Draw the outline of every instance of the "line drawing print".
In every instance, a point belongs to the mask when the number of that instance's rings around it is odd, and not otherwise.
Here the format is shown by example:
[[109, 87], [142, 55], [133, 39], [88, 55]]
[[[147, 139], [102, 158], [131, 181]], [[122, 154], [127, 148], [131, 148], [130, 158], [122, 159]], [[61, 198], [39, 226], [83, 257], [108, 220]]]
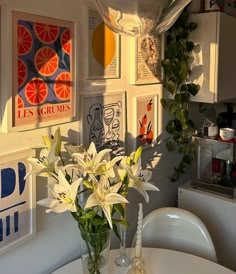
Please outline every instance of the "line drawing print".
[[89, 111], [86, 118], [88, 124], [89, 130], [89, 143], [94, 142], [96, 146], [97, 150], [102, 150], [101, 149], [109, 147], [113, 150], [117, 150], [120, 146], [120, 135], [122, 114], [122, 103], [119, 99], [117, 102], [106, 104], [93, 104], [89, 107]]

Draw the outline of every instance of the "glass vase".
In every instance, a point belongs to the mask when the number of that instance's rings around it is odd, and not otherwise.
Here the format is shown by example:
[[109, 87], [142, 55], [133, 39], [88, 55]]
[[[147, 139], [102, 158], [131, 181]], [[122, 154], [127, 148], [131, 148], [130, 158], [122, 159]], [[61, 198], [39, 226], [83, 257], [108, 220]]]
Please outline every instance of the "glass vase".
[[119, 228], [120, 232], [121, 243], [120, 244], [120, 249], [119, 254], [115, 261], [115, 262], [117, 266], [126, 267], [130, 265], [131, 261], [127, 255], [126, 250], [126, 229], [127, 229], [125, 225], [120, 224]]
[[108, 263], [110, 246], [111, 236], [111, 230], [106, 230], [101, 232], [95, 233], [91, 233], [80, 229], [81, 237], [81, 242], [80, 240], [81, 248], [81, 256], [83, 268], [83, 274], [108, 274], [107, 269], [108, 271]]

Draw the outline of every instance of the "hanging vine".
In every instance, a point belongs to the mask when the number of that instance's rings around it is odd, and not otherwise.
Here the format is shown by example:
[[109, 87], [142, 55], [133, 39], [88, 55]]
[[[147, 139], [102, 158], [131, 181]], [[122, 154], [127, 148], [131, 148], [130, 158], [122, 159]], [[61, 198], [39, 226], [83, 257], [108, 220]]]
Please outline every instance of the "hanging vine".
[[169, 152], [178, 151], [182, 156], [180, 162], [174, 167], [174, 171], [170, 179], [173, 182], [177, 181], [181, 175], [185, 173], [186, 166], [191, 164], [195, 153], [195, 148], [191, 140], [195, 127], [193, 122], [189, 117], [189, 104], [191, 95], [194, 96], [199, 92], [199, 86], [193, 83], [189, 80], [189, 76], [191, 73], [191, 54], [194, 48], [194, 42], [189, 40], [189, 34], [197, 28], [197, 24], [193, 22], [189, 22], [189, 14], [186, 8], [168, 32], [166, 36], [166, 42], [165, 57], [162, 61], [162, 65], [164, 74], [164, 82], [163, 84], [164, 88], [168, 93], [168, 98], [161, 99], [161, 103], [164, 109], [168, 111], [170, 115], [170, 119], [167, 123], [165, 128], [169, 136], [166, 141], [166, 146]]

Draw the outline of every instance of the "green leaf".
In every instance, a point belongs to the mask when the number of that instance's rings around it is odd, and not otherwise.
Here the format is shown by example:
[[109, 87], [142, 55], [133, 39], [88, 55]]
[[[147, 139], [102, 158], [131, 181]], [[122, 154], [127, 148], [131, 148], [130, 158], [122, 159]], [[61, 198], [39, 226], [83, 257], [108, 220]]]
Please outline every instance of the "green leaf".
[[183, 162], [190, 165], [192, 162], [193, 158], [189, 155], [184, 155], [183, 158]]
[[162, 64], [163, 68], [165, 68], [171, 65], [171, 63], [169, 59], [165, 59], [161, 61], [161, 66]]
[[87, 220], [92, 218], [97, 214], [92, 210], [90, 210], [90, 211], [86, 213], [79, 218], [82, 220]]
[[107, 224], [107, 220], [103, 218], [99, 218], [95, 217], [97, 218], [93, 218], [92, 223], [93, 221], [93, 225], [98, 226], [102, 226]]
[[186, 44], [186, 48], [188, 52], [191, 52], [193, 49], [195, 45], [194, 44], [192, 41], [187, 41]]
[[125, 214], [124, 208], [121, 204], [114, 204], [114, 208], [123, 218]]
[[177, 111], [176, 113], [176, 117], [181, 123], [183, 128], [183, 125], [187, 125], [188, 127], [187, 121], [188, 123], [188, 113], [185, 109], [181, 109]]
[[175, 121], [175, 132], [177, 132], [182, 133], [182, 129], [183, 130], [181, 122], [177, 119]]
[[177, 179], [173, 176], [168, 178], [170, 179], [169, 180], [172, 182], [176, 182], [178, 179], [177, 177]]
[[91, 183], [92, 182], [87, 181], [89, 180], [84, 179], [83, 181], [83, 185], [87, 188], [90, 189], [94, 188], [93, 187]]
[[167, 124], [165, 128], [166, 130], [169, 134], [173, 134], [175, 130], [175, 124], [174, 120], [170, 120]]
[[188, 90], [188, 91], [191, 95], [196, 96], [200, 89], [200, 86], [193, 83], [189, 83], [191, 84], [187, 84]]
[[171, 80], [168, 80], [165, 84], [166, 89], [173, 95], [176, 91], [176, 87], [175, 83]]
[[164, 109], [167, 108], [168, 102], [169, 101], [163, 98], [162, 97], [160, 101], [161, 103], [161, 104]]
[[188, 102], [189, 102], [190, 96], [187, 92], [183, 92], [185, 93], [179, 93], [175, 95], [175, 101], [180, 104], [182, 104]]
[[121, 242], [122, 242], [119, 234], [118, 229], [116, 224], [113, 224], [113, 231], [116, 236], [117, 236], [120, 241]]
[[[161, 66], [162, 66], [165, 73], [165, 75], [169, 75], [171, 70], [171, 63], [169, 59], [167, 58], [163, 60], [161, 62]], [[167, 57], [167, 55], [165, 56]]]
[[137, 162], [142, 153], [142, 146], [139, 146], [135, 152], [133, 160], [134, 160], [134, 163], [138, 163]]
[[180, 90], [183, 91], [188, 91], [188, 86], [185, 84], [181, 85], [181, 86]]
[[181, 82], [185, 81], [187, 77], [188, 73], [188, 68], [187, 64], [183, 61], [181, 61], [179, 65], [179, 75]]
[[174, 100], [173, 102], [171, 102], [168, 109], [170, 113], [175, 113], [177, 109], [177, 105]]
[[126, 220], [119, 220], [119, 223], [125, 226], [128, 226], [128, 221]]
[[191, 32], [197, 28], [197, 23], [193, 22], [190, 22], [188, 26], [188, 27]]
[[112, 219], [112, 223], [115, 224], [121, 224], [127, 226], [128, 224], [127, 220], [123, 219], [124, 220], [118, 219]]

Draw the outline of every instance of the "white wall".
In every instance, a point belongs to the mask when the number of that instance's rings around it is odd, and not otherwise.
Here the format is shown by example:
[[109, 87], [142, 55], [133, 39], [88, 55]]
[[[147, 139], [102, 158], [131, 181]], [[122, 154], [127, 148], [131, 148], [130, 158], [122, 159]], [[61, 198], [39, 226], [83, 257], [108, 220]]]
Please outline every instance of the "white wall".
[[[121, 78], [116, 80], [98, 81], [100, 86], [93, 86], [94, 82], [86, 80], [86, 13], [86, 5], [90, 2], [87, 0], [9, 0], [0, 0], [0, 4], [3, 4], [2, 11], [7, 13], [7, 20], [11, 21], [11, 11], [15, 10], [39, 15], [43, 15], [60, 19], [72, 21], [76, 23], [76, 58], [75, 62], [76, 68], [76, 87], [77, 95], [79, 92], [123, 90], [127, 91], [127, 110], [128, 122], [127, 124], [128, 136], [133, 136], [134, 129], [135, 125], [132, 121], [134, 111], [133, 106], [135, 96], [155, 91], [162, 98], [162, 85], [131, 86], [129, 83], [129, 39], [125, 37], [121, 37]], [[71, 217], [69, 213], [59, 215], [52, 213], [47, 215], [44, 208], [37, 207], [37, 230], [36, 237], [0, 257], [0, 273], [7, 274], [45, 274], [49, 273], [60, 266], [80, 256], [79, 245], [80, 238], [78, 229], [76, 224]], [[137, 202], [141, 200], [144, 204], [144, 210], [145, 214], [153, 209], [161, 206], [176, 205], [177, 193], [178, 184], [170, 183], [167, 177], [171, 175], [176, 158], [166, 153], [164, 144], [143, 153], [143, 163], [149, 163], [153, 169], [153, 182], [159, 187], [161, 191], [150, 195], [150, 202], [147, 206], [144, 201], [135, 191], [131, 191], [129, 197], [130, 203], [128, 207], [128, 217], [131, 224], [128, 231], [128, 241], [130, 244], [133, 233], [136, 228]], [[4, 133], [0, 133], [0, 155], [22, 149], [37, 146], [41, 141], [41, 136], [55, 132], [56, 126], [43, 128], [22, 132]], [[5, 106], [10, 97], [12, 85], [11, 70], [11, 25], [6, 29], [2, 29], [2, 41], [8, 46], [2, 47], [1, 59], [3, 63], [1, 65], [2, 75], [7, 79], [1, 87], [1, 96], [3, 104], [2, 109], [4, 113], [3, 119], [8, 122]], [[80, 137], [79, 130], [79, 121], [60, 125], [65, 140], [69, 133], [69, 140], [78, 142]], [[46, 194], [45, 181], [37, 179], [37, 200], [43, 198]], [[159, 126], [158, 130], [160, 135], [162, 131], [163, 121], [161, 105], [159, 105], [158, 120]], [[129, 153], [132, 149], [132, 138], [127, 138], [127, 146]], [[77, 102], [79, 108], [79, 96], [77, 96]], [[117, 240], [113, 243], [117, 246]]]

